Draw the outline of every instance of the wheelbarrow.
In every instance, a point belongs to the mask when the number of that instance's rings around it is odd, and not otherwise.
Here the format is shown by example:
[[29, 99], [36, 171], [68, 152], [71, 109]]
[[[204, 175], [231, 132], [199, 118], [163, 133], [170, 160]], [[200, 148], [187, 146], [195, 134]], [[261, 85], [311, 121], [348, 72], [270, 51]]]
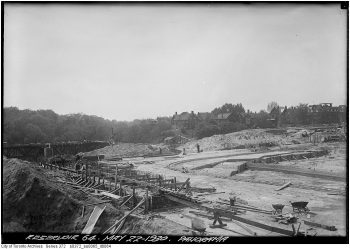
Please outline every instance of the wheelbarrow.
[[307, 206], [308, 202], [298, 201], [300, 202], [291, 202], [292, 208], [293, 208], [293, 212], [302, 213], [308, 213], [310, 211], [308, 207]]
[[282, 214], [282, 211], [285, 205], [279, 204], [272, 204], [272, 206], [274, 209], [273, 214], [276, 214], [274, 215], [278, 214]]

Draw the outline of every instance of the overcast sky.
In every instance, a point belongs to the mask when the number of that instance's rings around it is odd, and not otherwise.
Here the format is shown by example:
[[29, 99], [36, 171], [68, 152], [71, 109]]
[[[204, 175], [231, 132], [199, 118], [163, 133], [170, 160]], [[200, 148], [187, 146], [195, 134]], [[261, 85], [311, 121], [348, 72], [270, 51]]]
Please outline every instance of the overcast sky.
[[5, 4], [4, 77], [4, 106], [16, 106], [22, 109], [51, 109], [60, 114], [76, 113], [80, 112], [118, 120], [132, 120], [138, 118], [155, 118], [159, 116], [170, 116], [175, 112], [192, 111], [199, 112], [209, 111], [226, 103], [242, 103], [245, 108], [255, 111], [266, 109], [268, 103], [274, 101], [287, 106], [303, 103], [313, 104], [331, 102], [337, 105], [346, 103], [346, 61], [347, 55], [346, 10], [340, 9], [340, 5], [271, 5], [256, 4], [244, 5], [147, 5], [25, 5]]

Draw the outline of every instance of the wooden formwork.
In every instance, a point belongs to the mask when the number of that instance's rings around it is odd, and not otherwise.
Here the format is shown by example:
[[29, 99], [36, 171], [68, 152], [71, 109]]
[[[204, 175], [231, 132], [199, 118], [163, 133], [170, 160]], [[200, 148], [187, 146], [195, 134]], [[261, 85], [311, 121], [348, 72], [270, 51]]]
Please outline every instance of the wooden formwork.
[[251, 162], [256, 163], [276, 163], [284, 161], [299, 160], [324, 156], [328, 154], [328, 151], [324, 150], [321, 150], [317, 151], [309, 151], [292, 153], [288, 153], [275, 155], [267, 156], [263, 156], [257, 159], [252, 160]]
[[142, 189], [145, 194], [145, 200], [144, 204], [145, 208], [145, 212], [162, 207], [169, 204], [169, 200], [162, 195], [163, 192], [181, 196], [181, 192], [189, 192], [190, 188], [190, 183], [188, 178], [186, 182], [178, 182], [176, 177], [167, 179], [162, 175], [139, 171], [133, 169], [119, 168], [116, 166], [110, 166], [110, 165], [101, 167], [100, 165], [93, 163], [85, 163], [82, 170], [78, 171], [51, 164], [43, 164], [44, 167], [53, 170], [55, 169], [67, 171], [80, 177], [79, 184], [83, 187], [92, 189], [109, 191], [122, 197], [131, 194], [132, 198], [124, 204], [130, 207], [135, 207], [141, 198], [136, 193], [136, 189]]

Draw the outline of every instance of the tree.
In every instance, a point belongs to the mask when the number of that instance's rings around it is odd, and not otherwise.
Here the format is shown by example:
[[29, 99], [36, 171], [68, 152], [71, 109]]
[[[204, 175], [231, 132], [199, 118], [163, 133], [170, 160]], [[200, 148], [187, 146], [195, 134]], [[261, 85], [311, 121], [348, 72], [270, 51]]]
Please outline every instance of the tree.
[[274, 101], [273, 101], [269, 103], [267, 107], [267, 112], [270, 113], [275, 107], [279, 107], [278, 103]]
[[217, 115], [223, 113], [231, 113], [231, 121], [240, 123], [244, 121], [245, 114], [245, 110], [242, 104], [240, 103], [234, 105], [232, 104], [225, 103], [222, 107], [216, 108], [212, 111], [212, 114]]
[[308, 105], [306, 104], [299, 104], [296, 108], [296, 123], [299, 124], [308, 124], [310, 123], [310, 119], [308, 109]]
[[200, 138], [207, 137], [220, 133], [220, 130], [218, 126], [210, 124], [205, 122], [202, 122], [196, 127], [195, 132], [195, 136], [200, 139]]
[[36, 143], [41, 142], [45, 142], [46, 138], [46, 136], [38, 126], [33, 124], [28, 124], [25, 129], [26, 131], [26, 136], [24, 141], [27, 142], [32, 142]]

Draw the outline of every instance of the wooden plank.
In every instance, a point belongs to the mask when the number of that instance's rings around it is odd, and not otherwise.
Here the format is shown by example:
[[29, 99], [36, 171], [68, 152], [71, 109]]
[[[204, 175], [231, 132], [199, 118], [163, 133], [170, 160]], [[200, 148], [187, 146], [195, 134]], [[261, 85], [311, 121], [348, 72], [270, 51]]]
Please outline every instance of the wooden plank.
[[237, 216], [234, 212], [226, 210], [215, 208], [215, 209], [204, 205], [200, 205], [192, 203], [193, 204], [186, 202], [190, 205], [187, 206], [193, 206], [197, 208], [205, 209], [214, 212], [214, 210], [221, 216], [233, 219], [234, 220], [244, 223], [261, 228], [266, 230], [285, 235], [289, 236], [293, 236], [293, 231], [291, 231], [268, 225], [261, 223]]
[[[198, 216], [204, 217], [209, 219], [212, 220], [215, 218], [211, 215], [207, 214], [205, 214], [203, 213], [190, 210], [189, 213], [192, 213]], [[219, 218], [223, 221], [227, 221], [228, 222], [232, 221], [232, 219], [226, 218]]]
[[132, 194], [131, 196], [128, 197], [119, 207], [120, 207], [124, 206], [127, 202], [133, 198]]
[[251, 235], [256, 236], [258, 235], [256, 234], [258, 233], [254, 232], [247, 227], [234, 220], [232, 220], [232, 222], [244, 229], [246, 231], [250, 233]]
[[238, 232], [232, 229], [230, 229], [226, 227], [222, 227], [218, 229], [221, 229], [233, 232], [234, 233], [236, 233], [243, 236], [249, 236], [249, 235]]
[[145, 199], [144, 197], [131, 211], [124, 215], [121, 219], [116, 221], [111, 227], [106, 230], [103, 234], [107, 234], [107, 233], [111, 232], [112, 229], [121, 222], [125, 219], [138, 208], [144, 203]]
[[109, 192], [109, 193], [113, 194], [117, 192], [117, 190], [118, 192], [120, 188], [118, 188], [114, 190]]
[[101, 192], [100, 194], [105, 196], [108, 197], [118, 200], [123, 197], [120, 197], [122, 196], [117, 195], [107, 192]]
[[178, 192], [179, 192], [185, 188], [185, 186], [187, 186], [188, 181], [189, 183], [190, 178], [188, 178], [177, 191]]
[[96, 203], [85, 204], [84, 206], [98, 205], [100, 204], [107, 203], [111, 202], [111, 200], [106, 200], [108, 201], [104, 201]]
[[179, 182], [175, 183], [176, 182], [172, 183], [165, 183], [161, 186], [164, 187], [173, 187], [181, 185], [187, 183], [185, 182]]
[[127, 218], [125, 218], [113, 232], [113, 234], [118, 234], [118, 233], [122, 228], [124, 224], [125, 223]]
[[270, 214], [274, 211], [270, 210], [265, 210], [257, 208], [258, 207], [247, 206], [236, 204], [233, 206], [231, 206], [229, 202], [215, 201], [218, 203], [227, 205], [233, 208], [239, 209], [247, 211], [258, 212], [269, 214]]
[[288, 182], [279, 188], [275, 189], [275, 191], [279, 191], [291, 185], [293, 183], [290, 182]]
[[233, 219], [250, 225], [254, 226], [270, 231], [281, 234], [289, 236], [293, 236], [293, 231], [291, 231], [268, 225], [264, 224], [254, 221], [249, 220], [238, 216], [232, 215], [233, 216], [229, 216]]
[[102, 210], [99, 206], [95, 206], [95, 207], [89, 219], [82, 232], [82, 234], [91, 234], [96, 223], [102, 213], [106, 207], [105, 205]]
[[209, 193], [201, 193], [197, 194], [197, 196], [201, 196], [212, 195], [225, 193], [227, 192], [213, 192]]
[[335, 226], [331, 226], [323, 224], [312, 222], [305, 220], [303, 220], [305, 225], [309, 225], [310, 226], [322, 228], [330, 231], [335, 231], [337, 230]]

